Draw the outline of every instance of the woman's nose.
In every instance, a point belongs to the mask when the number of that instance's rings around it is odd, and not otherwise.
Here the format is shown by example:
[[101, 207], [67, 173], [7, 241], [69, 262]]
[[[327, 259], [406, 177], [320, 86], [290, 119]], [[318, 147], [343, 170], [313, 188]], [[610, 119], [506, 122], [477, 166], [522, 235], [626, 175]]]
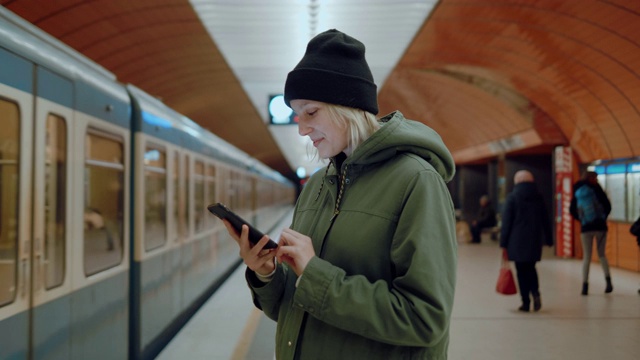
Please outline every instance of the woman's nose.
[[300, 136], [305, 136], [312, 132], [312, 128], [306, 125], [303, 121], [299, 121], [298, 126], [298, 131]]

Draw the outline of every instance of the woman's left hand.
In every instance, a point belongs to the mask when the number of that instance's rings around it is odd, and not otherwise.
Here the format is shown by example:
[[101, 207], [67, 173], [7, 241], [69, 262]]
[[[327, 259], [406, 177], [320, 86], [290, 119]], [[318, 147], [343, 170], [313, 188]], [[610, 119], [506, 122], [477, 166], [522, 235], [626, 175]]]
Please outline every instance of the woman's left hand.
[[279, 244], [276, 255], [278, 259], [278, 261], [286, 263], [291, 267], [298, 276], [302, 274], [308, 263], [315, 255], [311, 238], [295, 231], [290, 229], [284, 229], [280, 237]]

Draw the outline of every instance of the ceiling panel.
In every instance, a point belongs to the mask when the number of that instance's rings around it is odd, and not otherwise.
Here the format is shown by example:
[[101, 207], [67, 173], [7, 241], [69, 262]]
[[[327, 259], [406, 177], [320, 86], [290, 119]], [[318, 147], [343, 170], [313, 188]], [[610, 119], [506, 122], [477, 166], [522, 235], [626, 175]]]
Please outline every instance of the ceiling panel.
[[33, 1], [0, 1], [4, 6], [113, 72], [121, 82], [130, 83], [161, 99], [169, 106], [288, 177], [294, 178], [295, 174], [239, 81], [213, 41], [189, 2], [185, 0], [146, 0], [44, 1], [39, 2], [39, 6], [33, 6]]
[[300, 165], [312, 171], [323, 164], [309, 160], [306, 140], [296, 135], [296, 128], [268, 126], [267, 104], [269, 95], [281, 92], [287, 73], [299, 60], [311, 35], [335, 27], [365, 42], [368, 59], [380, 91], [380, 114], [398, 109], [408, 117], [425, 122], [439, 132], [458, 160], [465, 162], [479, 161], [504, 152], [535, 153], [559, 145], [572, 145], [581, 161], [640, 155], [640, 1], [472, 0], [413, 1], [319, 0], [151, 0], [41, 1], [37, 7], [27, 0], [0, 1], [2, 4], [114, 72], [122, 82], [131, 82], [277, 170], [290, 173]]
[[[268, 104], [270, 95], [282, 94], [287, 74], [303, 56], [308, 41], [318, 33], [333, 28], [340, 30], [362, 41], [366, 47], [366, 57], [379, 88], [398, 61], [408, 45], [435, 5], [436, 1], [394, 0], [319, 0], [315, 1], [283, 0], [274, 1], [248, 0], [228, 1], [190, 0], [226, 60], [233, 66], [233, 70], [264, 121], [269, 121]], [[323, 163], [308, 157], [309, 138], [278, 141], [293, 168], [302, 167], [309, 173], [323, 167]], [[270, 126], [271, 132], [276, 139], [285, 139], [296, 132], [283, 126]]]
[[[638, 13], [606, 2], [589, 1], [573, 2], [541, 1], [466, 1], [444, 0], [438, 6], [413, 42], [395, 71], [418, 70], [443, 70], [453, 68], [464, 73], [466, 69], [481, 68], [487, 70], [484, 78], [501, 84], [526, 98], [557, 124], [564, 137], [576, 150], [582, 161], [590, 161], [602, 158], [637, 156], [640, 152], [640, 145], [637, 139], [640, 116], [637, 110], [639, 105], [638, 88], [638, 34], [640, 30]], [[470, 129], [469, 119], [462, 118], [453, 120]], [[381, 99], [389, 95], [387, 91], [392, 85], [389, 81], [381, 93]], [[457, 143], [458, 148], [473, 147], [474, 143]], [[450, 117], [456, 114], [442, 114]]]

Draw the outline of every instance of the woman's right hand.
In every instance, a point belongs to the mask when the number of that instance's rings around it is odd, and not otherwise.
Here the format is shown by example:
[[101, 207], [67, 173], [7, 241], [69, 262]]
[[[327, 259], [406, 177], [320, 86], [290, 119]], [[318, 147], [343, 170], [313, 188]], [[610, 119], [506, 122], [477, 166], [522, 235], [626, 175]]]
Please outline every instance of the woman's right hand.
[[261, 275], [267, 275], [273, 272], [275, 268], [275, 263], [274, 259], [276, 255], [275, 249], [263, 249], [269, 240], [269, 237], [266, 235], [261, 238], [259, 242], [254, 245], [251, 244], [248, 239], [249, 229], [247, 225], [243, 225], [241, 233], [239, 235], [227, 220], [222, 220], [229, 233], [238, 244], [240, 249], [239, 254], [249, 269]]

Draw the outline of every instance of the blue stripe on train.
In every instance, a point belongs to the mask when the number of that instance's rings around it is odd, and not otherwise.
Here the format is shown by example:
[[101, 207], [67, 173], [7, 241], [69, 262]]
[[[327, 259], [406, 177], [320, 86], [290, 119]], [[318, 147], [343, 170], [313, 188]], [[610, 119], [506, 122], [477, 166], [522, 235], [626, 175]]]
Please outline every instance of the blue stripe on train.
[[[128, 95], [127, 97], [119, 98], [109, 93], [82, 81], [76, 81], [76, 109], [84, 113], [110, 122], [125, 128], [130, 128], [131, 120], [131, 110]], [[122, 86], [122, 94], [126, 96], [124, 88]]]
[[42, 67], [38, 67], [37, 72], [37, 92], [38, 96], [44, 98], [53, 102], [69, 108], [73, 108], [73, 85], [71, 81], [52, 72]]
[[33, 64], [30, 62], [12, 53], [0, 48], [0, 83], [1, 83], [28, 93], [33, 93]]

